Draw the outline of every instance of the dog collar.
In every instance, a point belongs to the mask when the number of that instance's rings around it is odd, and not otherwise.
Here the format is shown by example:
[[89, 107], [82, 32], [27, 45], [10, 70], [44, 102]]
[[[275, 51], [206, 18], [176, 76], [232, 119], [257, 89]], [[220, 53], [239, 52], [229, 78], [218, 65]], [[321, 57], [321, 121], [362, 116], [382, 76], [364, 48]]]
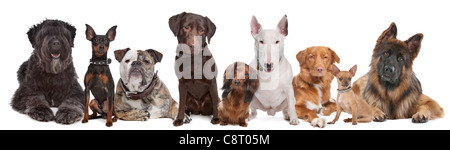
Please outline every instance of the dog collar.
[[106, 60], [92, 61], [94, 60], [90, 59], [90, 64], [97, 65], [109, 65], [111, 63], [111, 59], [109, 58]]
[[120, 78], [120, 84], [124, 90], [125, 93], [127, 98], [129, 98], [133, 100], [137, 100], [142, 99], [151, 93], [156, 85], [158, 77], [157, 74], [159, 72], [156, 72], [153, 77], [151, 83], [149, 85], [144, 91], [140, 92], [133, 92], [129, 91], [129, 89], [125, 86], [124, 85], [122, 80]]
[[351, 88], [353, 87], [349, 87], [349, 88], [341, 90], [338, 89], [336, 90], [340, 93], [345, 93], [353, 89]]

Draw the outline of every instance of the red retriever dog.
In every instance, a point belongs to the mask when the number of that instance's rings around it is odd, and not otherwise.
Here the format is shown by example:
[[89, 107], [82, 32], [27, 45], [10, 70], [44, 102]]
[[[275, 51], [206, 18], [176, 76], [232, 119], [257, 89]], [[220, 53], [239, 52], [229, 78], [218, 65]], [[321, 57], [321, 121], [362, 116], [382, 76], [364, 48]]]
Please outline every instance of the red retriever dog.
[[339, 63], [340, 59], [336, 53], [330, 48], [322, 46], [313, 46], [301, 51], [295, 56], [299, 62], [301, 70], [299, 74], [293, 77], [293, 88], [296, 101], [295, 107], [298, 117], [312, 123], [311, 126], [323, 128], [326, 124], [326, 120], [318, 117], [317, 112], [326, 116], [328, 116], [336, 110], [336, 103], [330, 101], [330, 85], [334, 77], [332, 73], [332, 66], [335, 62]]

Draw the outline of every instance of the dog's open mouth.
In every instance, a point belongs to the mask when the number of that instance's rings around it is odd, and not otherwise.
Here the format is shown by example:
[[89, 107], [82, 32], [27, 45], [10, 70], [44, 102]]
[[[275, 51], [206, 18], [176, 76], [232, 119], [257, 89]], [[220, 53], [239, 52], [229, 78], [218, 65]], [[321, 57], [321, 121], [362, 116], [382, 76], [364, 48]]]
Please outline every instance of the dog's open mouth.
[[59, 57], [61, 56], [60, 53], [51, 53], [51, 57], [55, 59], [61, 58]]

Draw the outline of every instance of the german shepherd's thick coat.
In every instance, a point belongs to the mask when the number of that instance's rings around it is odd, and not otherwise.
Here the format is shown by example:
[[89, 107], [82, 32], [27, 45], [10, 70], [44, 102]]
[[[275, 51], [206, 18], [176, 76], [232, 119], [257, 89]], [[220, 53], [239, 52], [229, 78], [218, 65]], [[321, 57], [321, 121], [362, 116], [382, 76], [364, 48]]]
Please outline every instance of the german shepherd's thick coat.
[[422, 93], [422, 88], [420, 83], [412, 69], [413, 62], [420, 50], [423, 34], [419, 33], [411, 37], [407, 41], [396, 40], [397, 30], [395, 23], [392, 23], [389, 28], [384, 31], [378, 39], [375, 47], [373, 51], [372, 60], [370, 65], [371, 69], [367, 74], [356, 81], [353, 86], [353, 91], [369, 103], [373, 112], [373, 120], [380, 122], [390, 119], [412, 118], [412, 122], [417, 123], [424, 123], [431, 119], [439, 118], [443, 116], [444, 112], [437, 102]]

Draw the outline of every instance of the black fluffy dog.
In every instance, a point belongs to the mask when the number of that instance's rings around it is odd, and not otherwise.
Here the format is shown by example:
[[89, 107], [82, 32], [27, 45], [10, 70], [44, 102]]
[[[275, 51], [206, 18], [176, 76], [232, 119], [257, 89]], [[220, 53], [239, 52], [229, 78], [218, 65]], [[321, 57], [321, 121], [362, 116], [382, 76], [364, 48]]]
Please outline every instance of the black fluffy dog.
[[[47, 19], [41, 23], [33, 26], [27, 33], [30, 42], [34, 50], [30, 58], [21, 65], [18, 71], [18, 80], [20, 84], [13, 97], [11, 104], [13, 109], [21, 113], [27, 114], [32, 118], [39, 121], [50, 121], [54, 120], [58, 123], [65, 124], [70, 124], [80, 120], [83, 115], [83, 109], [85, 105], [83, 99], [84, 95], [81, 87], [77, 80], [78, 77], [72, 62], [72, 49], [76, 32], [76, 28], [65, 22], [57, 20], [51, 20]], [[55, 116], [50, 107], [59, 107]]]

